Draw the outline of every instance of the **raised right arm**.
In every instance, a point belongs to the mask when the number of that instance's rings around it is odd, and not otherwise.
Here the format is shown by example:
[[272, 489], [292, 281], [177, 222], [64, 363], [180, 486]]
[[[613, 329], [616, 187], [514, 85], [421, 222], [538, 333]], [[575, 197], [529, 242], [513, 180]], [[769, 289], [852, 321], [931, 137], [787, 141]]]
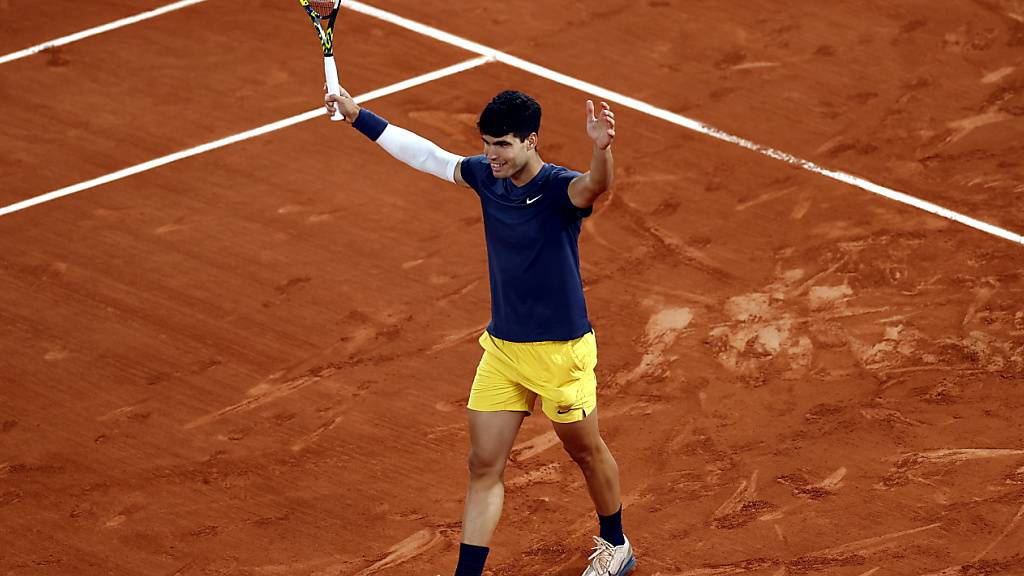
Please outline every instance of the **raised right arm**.
[[432, 142], [412, 132], [389, 123], [369, 110], [359, 107], [343, 88], [340, 95], [325, 94], [325, 105], [329, 115], [333, 115], [335, 107], [339, 107], [347, 122], [380, 146], [392, 156], [417, 170], [430, 174], [447, 181], [468, 186], [461, 174], [462, 157], [444, 150]]

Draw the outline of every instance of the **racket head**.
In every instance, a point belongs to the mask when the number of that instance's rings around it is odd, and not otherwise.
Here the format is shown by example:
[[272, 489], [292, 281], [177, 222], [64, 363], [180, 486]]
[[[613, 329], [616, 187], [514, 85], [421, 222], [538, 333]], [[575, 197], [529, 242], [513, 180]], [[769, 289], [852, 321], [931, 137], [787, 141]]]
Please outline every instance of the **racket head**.
[[322, 19], [326, 19], [330, 17], [330, 14], [338, 9], [340, 5], [340, 0], [307, 0], [310, 6]]
[[333, 56], [333, 29], [340, 7], [340, 0], [299, 0], [300, 5], [304, 8], [310, 18], [317, 33], [325, 57]]

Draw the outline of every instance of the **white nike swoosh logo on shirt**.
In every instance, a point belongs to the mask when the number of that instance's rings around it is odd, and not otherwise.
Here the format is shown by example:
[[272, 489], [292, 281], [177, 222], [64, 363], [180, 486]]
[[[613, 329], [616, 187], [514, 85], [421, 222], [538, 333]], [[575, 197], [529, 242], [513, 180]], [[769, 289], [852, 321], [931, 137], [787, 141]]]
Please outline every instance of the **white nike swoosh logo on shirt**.
[[542, 197], [542, 195], [540, 195], [536, 197], [531, 199], [529, 198], [526, 199], [526, 204], [528, 205], [534, 202]]

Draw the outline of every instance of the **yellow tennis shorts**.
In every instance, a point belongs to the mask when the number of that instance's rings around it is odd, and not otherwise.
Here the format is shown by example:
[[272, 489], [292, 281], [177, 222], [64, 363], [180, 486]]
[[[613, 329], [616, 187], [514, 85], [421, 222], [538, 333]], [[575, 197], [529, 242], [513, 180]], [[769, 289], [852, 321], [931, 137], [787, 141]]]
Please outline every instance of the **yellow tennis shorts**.
[[485, 331], [478, 340], [484, 352], [476, 372], [468, 403], [468, 409], [487, 412], [504, 410], [532, 412], [537, 396], [541, 398], [543, 411], [553, 422], [568, 423], [580, 421], [595, 410], [597, 404], [595, 368], [597, 364], [597, 351], [595, 334], [590, 332], [575, 340], [520, 343], [501, 340]]

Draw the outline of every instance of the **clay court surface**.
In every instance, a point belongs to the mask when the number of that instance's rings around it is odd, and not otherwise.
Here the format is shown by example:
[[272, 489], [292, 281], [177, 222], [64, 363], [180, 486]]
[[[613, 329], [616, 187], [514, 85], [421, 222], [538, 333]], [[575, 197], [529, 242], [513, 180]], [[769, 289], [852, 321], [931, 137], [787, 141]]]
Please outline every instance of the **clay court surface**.
[[[450, 575], [457, 553], [468, 443], [464, 406], [480, 351], [476, 339], [490, 315], [480, 204], [473, 193], [407, 169], [345, 125], [319, 118], [0, 217], [0, 575]], [[589, 310], [599, 338], [601, 425], [622, 470], [626, 531], [638, 551], [638, 576], [1024, 575], [1024, 246], [611, 103], [618, 115], [617, 181], [584, 227], [581, 249]], [[1018, 233], [1024, 229], [1024, 1], [1004, 0], [782, 2], [683, 0], [490, 3], [382, 0], [376, 6], [831, 168], [842, 170]], [[209, 1], [0, 66], [0, 207], [310, 110], [321, 101], [322, 65], [312, 28], [294, 1]], [[581, 476], [539, 414], [526, 420], [508, 472], [506, 505], [488, 566], [494, 576], [567, 576], [580, 574], [597, 525]], [[591, 148], [584, 131], [584, 93], [497, 61], [373, 100], [374, 111], [461, 154], [479, 153], [476, 114], [495, 92], [512, 86], [532, 94], [545, 106], [540, 150], [545, 160], [585, 170]], [[345, 87], [358, 95], [478, 56], [363, 14], [345, 12], [338, 26], [338, 58]], [[51, 1], [39, 16], [29, 0], [0, 0], [0, 53], [4, 54], [161, 5], [155, 0]]]

